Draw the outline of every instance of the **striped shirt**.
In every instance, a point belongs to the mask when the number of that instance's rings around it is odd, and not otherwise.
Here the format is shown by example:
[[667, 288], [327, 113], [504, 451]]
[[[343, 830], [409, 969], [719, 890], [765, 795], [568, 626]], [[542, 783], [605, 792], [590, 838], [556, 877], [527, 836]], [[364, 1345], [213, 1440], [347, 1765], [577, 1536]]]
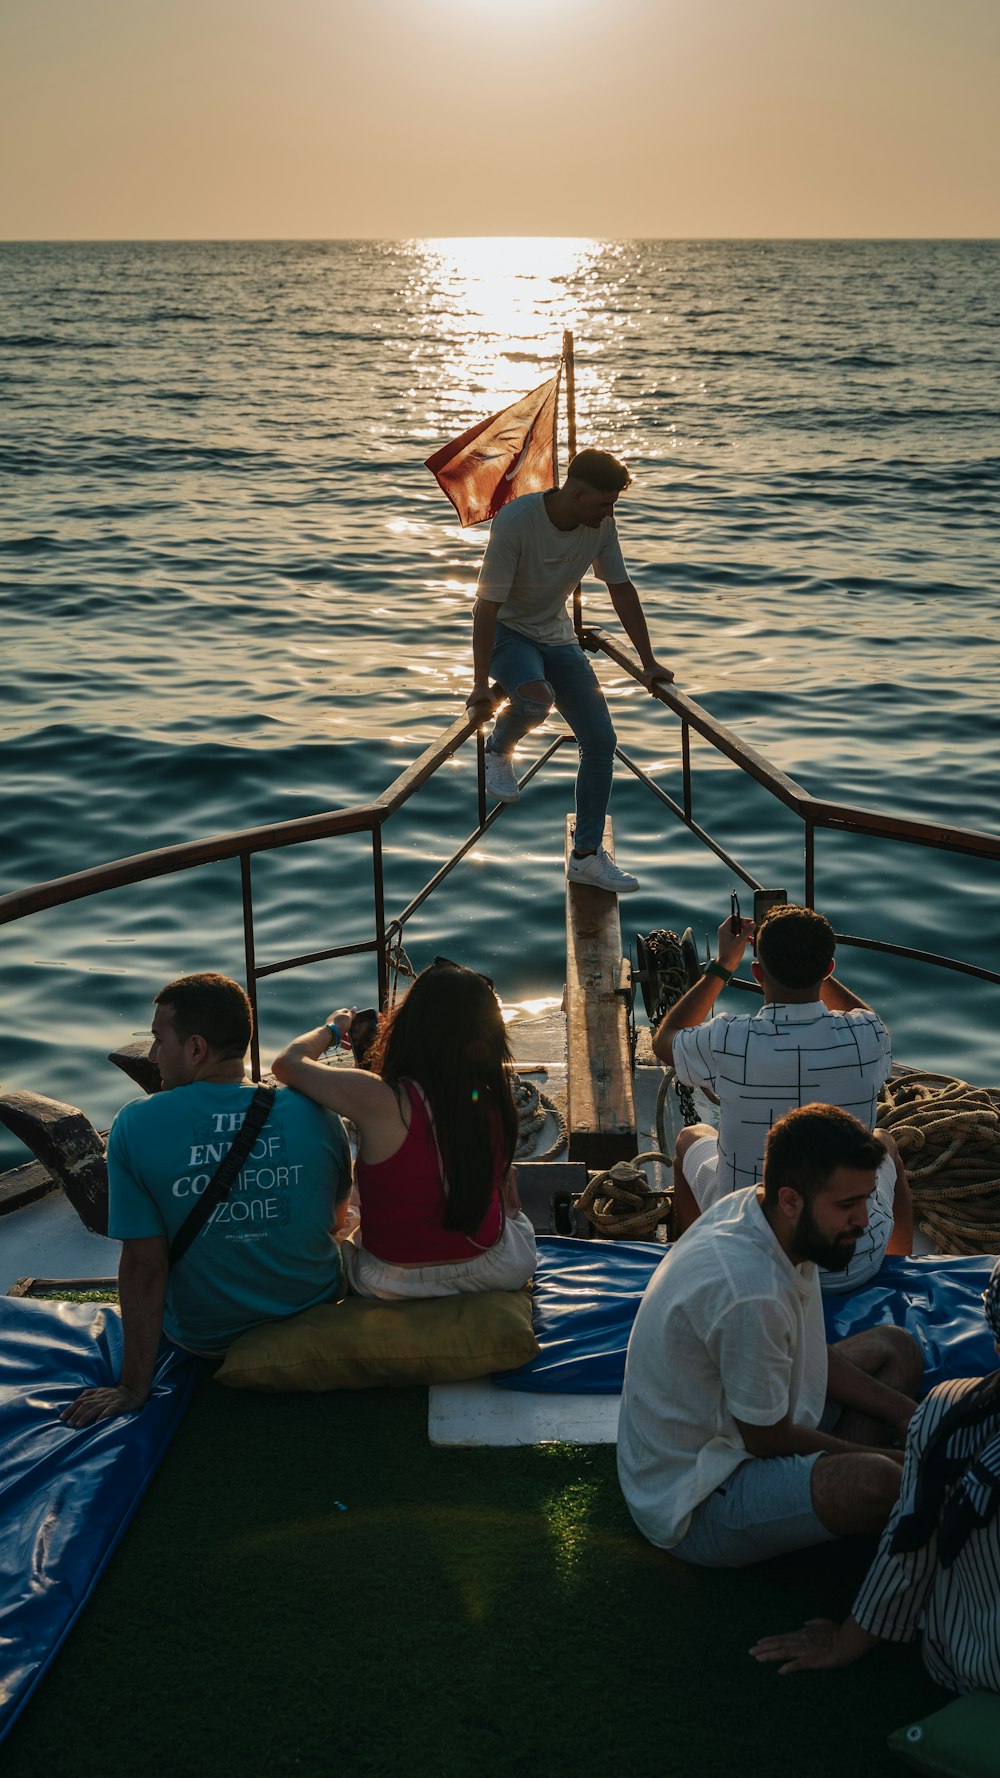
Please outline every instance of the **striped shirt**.
[[[899, 1499], [880, 1540], [878, 1551], [850, 1614], [868, 1633], [891, 1642], [910, 1642], [920, 1631], [924, 1665], [934, 1681], [961, 1694], [978, 1688], [1000, 1693], [1000, 1513], [985, 1526], [972, 1531], [950, 1570], [938, 1566], [935, 1534], [919, 1551], [893, 1554], [889, 1545], [900, 1517], [913, 1510], [919, 1463], [931, 1438], [946, 1413], [977, 1385], [979, 1380], [960, 1380], [935, 1387], [913, 1417], [907, 1439]], [[958, 1429], [947, 1443], [949, 1457], [972, 1459], [1000, 1438], [1000, 1407], [974, 1428]]]
[[678, 1032], [672, 1040], [673, 1066], [682, 1085], [709, 1087], [719, 1098], [719, 1140], [718, 1193], [741, 1189], [762, 1180], [765, 1141], [773, 1123], [787, 1112], [813, 1102], [829, 1103], [853, 1114], [871, 1130], [875, 1125], [878, 1091], [892, 1070], [889, 1034], [875, 1013], [867, 1009], [834, 1013], [817, 1001], [788, 1004], [767, 1003], [754, 1015], [717, 1015], [707, 1022]]

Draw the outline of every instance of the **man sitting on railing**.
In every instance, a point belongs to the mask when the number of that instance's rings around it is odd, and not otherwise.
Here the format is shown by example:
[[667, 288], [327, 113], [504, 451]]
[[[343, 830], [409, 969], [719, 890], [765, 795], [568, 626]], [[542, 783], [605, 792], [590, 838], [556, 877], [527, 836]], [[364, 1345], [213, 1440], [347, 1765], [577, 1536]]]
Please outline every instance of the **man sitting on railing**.
[[736, 1567], [845, 1535], [879, 1533], [899, 1492], [902, 1443], [916, 1404], [923, 1364], [917, 1342], [901, 1328], [880, 1325], [827, 1347], [817, 1264], [840, 1265], [861, 1236], [882, 1146], [858, 1120], [833, 1106], [806, 1106], [777, 1121], [768, 1140], [763, 1183], [722, 1197], [668, 1253], [644, 1292], [629, 1340], [618, 1432], [618, 1476], [634, 1522], [652, 1543], [700, 1567]]
[[[679, 1132], [674, 1163], [674, 1224], [680, 1234], [723, 1195], [758, 1182], [763, 1176], [764, 1149], [770, 1126], [786, 1112], [811, 1101], [840, 1106], [874, 1129], [879, 1089], [892, 1071], [889, 1034], [875, 1013], [834, 976], [835, 937], [829, 922], [816, 911], [785, 904], [772, 908], [760, 925], [752, 973], [764, 992], [764, 1005], [753, 1014], [727, 1013], [708, 1018], [723, 988], [737, 969], [755, 929], [752, 920], [724, 921], [718, 931], [718, 956], [664, 1018], [652, 1041], [655, 1054], [674, 1069], [681, 1084], [711, 1089], [719, 1099], [719, 1130], [698, 1123]], [[904, 1169], [894, 1142], [885, 1132], [875, 1132], [885, 1150], [868, 1213], [868, 1225], [847, 1267], [820, 1274], [824, 1290], [849, 1291], [875, 1275], [886, 1253], [909, 1253], [912, 1239], [912, 1201]]]
[[638, 879], [619, 868], [601, 844], [610, 794], [616, 736], [599, 682], [577, 638], [565, 603], [589, 567], [606, 582], [615, 609], [641, 660], [644, 683], [651, 692], [655, 680], [672, 681], [673, 673], [654, 658], [638, 594], [628, 577], [617, 537], [613, 507], [631, 479], [627, 468], [607, 452], [588, 449], [574, 456], [562, 487], [520, 496], [501, 508], [494, 519], [479, 577], [473, 627], [474, 685], [466, 703], [470, 713], [481, 723], [493, 712], [490, 675], [497, 677], [509, 700], [486, 746], [486, 789], [491, 796], [503, 802], [516, 801], [520, 793], [511, 761], [518, 741], [545, 721], [554, 703], [580, 744], [574, 844], [567, 871], [568, 879], [620, 894], [638, 889]]
[[[71, 1425], [82, 1426], [142, 1407], [150, 1393], [161, 1336], [200, 1356], [220, 1356], [239, 1334], [263, 1322], [282, 1319], [342, 1294], [341, 1261], [333, 1230], [351, 1183], [350, 1153], [340, 1119], [290, 1089], [277, 1090], [272, 1106], [251, 1114], [257, 1091], [243, 1073], [252, 1031], [251, 1003], [238, 983], [217, 973], [180, 977], [157, 994], [150, 1057], [158, 1065], [163, 1091], [124, 1106], [113, 1123], [108, 1143], [109, 1235], [122, 1240], [119, 1281], [124, 1346], [121, 1378], [112, 1386], [85, 1390], [60, 1417]], [[233, 1182], [194, 1235], [195, 1222], [181, 1235], [195, 1205], [213, 1196], [211, 1182], [233, 1146], [248, 1147]], [[258, 1125], [251, 1145], [240, 1133], [249, 1113]]]

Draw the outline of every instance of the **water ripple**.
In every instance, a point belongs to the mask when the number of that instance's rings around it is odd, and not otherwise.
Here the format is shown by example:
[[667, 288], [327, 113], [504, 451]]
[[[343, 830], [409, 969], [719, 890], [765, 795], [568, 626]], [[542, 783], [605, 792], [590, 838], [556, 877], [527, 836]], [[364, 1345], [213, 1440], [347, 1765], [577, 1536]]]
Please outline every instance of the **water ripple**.
[[[460, 710], [470, 671], [470, 612], [484, 532], [461, 532], [422, 464], [432, 448], [541, 380], [554, 365], [563, 326], [576, 330], [579, 435], [625, 455], [637, 477], [621, 508], [622, 541], [658, 647], [688, 691], [815, 793], [946, 823], [996, 828], [999, 744], [997, 243], [556, 243], [274, 243], [0, 246], [4, 512], [0, 575], [5, 650], [3, 886], [12, 888], [143, 848], [373, 799]], [[117, 1081], [97, 1068], [97, 1050], [145, 1023], [149, 994], [166, 976], [194, 966], [242, 970], [238, 867], [210, 866], [0, 932], [8, 1011], [0, 1052], [7, 1079], [113, 1110]], [[561, 838], [575, 767], [567, 748], [416, 918], [408, 938], [418, 962], [440, 948], [486, 967], [511, 999], [560, 988], [562, 943]], [[1000, 898], [985, 866], [869, 846], [861, 894], [846, 839], [819, 836], [819, 893], [839, 918], [934, 947], [957, 925], [991, 955], [1000, 949]], [[366, 839], [267, 856], [253, 866], [261, 956], [366, 938], [372, 864]], [[643, 880], [627, 924], [714, 926], [728, 901], [729, 876], [626, 777], [615, 788], [618, 851]], [[851, 980], [892, 1013], [898, 1051], [983, 1073], [982, 1032], [1000, 1030], [979, 989], [958, 985], [930, 1026], [926, 977], [852, 958]], [[798, 825], [695, 742], [695, 810], [763, 878], [802, 882]], [[470, 750], [389, 824], [385, 838], [389, 909], [398, 909], [476, 822]], [[335, 998], [371, 1001], [373, 972], [364, 958], [336, 970], [270, 978], [261, 1004], [276, 1042]], [[599, 665], [623, 745], [680, 793], [678, 727], [608, 664]], [[589, 586], [587, 618], [616, 628], [607, 596]], [[524, 744], [526, 762], [556, 729]]]

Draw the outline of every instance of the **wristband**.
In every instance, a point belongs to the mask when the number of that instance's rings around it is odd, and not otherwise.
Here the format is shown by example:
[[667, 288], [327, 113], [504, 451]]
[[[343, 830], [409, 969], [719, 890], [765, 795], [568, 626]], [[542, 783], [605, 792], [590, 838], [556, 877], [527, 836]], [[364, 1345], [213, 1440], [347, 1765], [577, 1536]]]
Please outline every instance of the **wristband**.
[[333, 1046], [340, 1047], [342, 1040], [342, 1034], [338, 1024], [335, 1022], [324, 1022], [326, 1029], [330, 1032]]
[[715, 976], [725, 985], [729, 983], [734, 972], [725, 968], [718, 960], [714, 959], [705, 965], [702, 976]]

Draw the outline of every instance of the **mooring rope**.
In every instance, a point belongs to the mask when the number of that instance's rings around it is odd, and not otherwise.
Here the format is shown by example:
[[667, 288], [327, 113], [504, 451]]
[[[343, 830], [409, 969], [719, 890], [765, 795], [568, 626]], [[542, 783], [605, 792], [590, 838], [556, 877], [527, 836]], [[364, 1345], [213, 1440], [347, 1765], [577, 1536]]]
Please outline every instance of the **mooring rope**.
[[639, 1236], [651, 1233], [660, 1223], [666, 1223], [669, 1233], [672, 1214], [672, 1192], [652, 1190], [640, 1168], [645, 1163], [660, 1162], [670, 1167], [669, 1159], [658, 1151], [650, 1151], [627, 1161], [621, 1161], [593, 1177], [582, 1194], [574, 1202], [574, 1208], [585, 1215], [598, 1234], [612, 1237]]
[[387, 955], [387, 972], [390, 976], [388, 1005], [390, 1011], [394, 1008], [398, 993], [399, 979], [401, 975], [414, 979], [417, 973], [406, 952], [400, 936], [389, 949]]
[[957, 1077], [925, 1071], [908, 1071], [887, 1082], [876, 1122], [895, 1139], [906, 1169], [920, 1226], [942, 1253], [1000, 1254], [1000, 1088], [975, 1088]]

